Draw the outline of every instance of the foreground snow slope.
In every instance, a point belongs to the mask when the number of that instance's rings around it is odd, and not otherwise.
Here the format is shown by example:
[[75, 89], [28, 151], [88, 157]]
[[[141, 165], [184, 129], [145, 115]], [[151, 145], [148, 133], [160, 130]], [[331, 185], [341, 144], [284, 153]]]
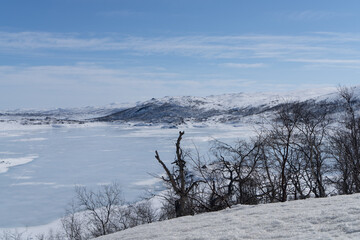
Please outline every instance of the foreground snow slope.
[[321, 199], [311, 199], [253, 206], [249, 206], [239, 205], [232, 208], [217, 212], [179, 218], [140, 226], [110, 235], [99, 238], [99, 240], [138, 239], [199, 239], [269, 239], [360, 239], [360, 194], [345, 196], [338, 196]]

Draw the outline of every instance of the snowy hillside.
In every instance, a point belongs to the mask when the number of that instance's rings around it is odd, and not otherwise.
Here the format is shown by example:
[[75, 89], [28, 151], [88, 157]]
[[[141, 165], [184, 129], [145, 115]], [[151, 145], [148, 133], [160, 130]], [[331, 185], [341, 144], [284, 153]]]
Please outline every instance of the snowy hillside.
[[327, 101], [332, 102], [338, 98], [338, 94], [334, 88], [328, 89], [315, 89], [303, 91], [297, 91], [282, 93], [240, 93], [215, 95], [204, 97], [194, 97], [190, 96], [176, 97], [166, 97], [159, 99], [154, 99], [140, 103], [133, 107], [125, 109], [107, 116], [97, 118], [98, 121], [114, 121], [156, 123], [168, 123], [177, 125], [189, 122], [203, 122], [232, 123], [241, 121], [244, 117], [257, 115], [274, 109], [281, 104], [296, 101], [304, 102], [311, 101], [316, 103], [322, 101]]
[[318, 89], [295, 91], [283, 92], [279, 93], [271, 92], [238, 93], [228, 94], [212, 95], [205, 97], [193, 97], [189, 96], [177, 97], [166, 97], [159, 99], [154, 98], [143, 103], [144, 104], [154, 103], [155, 104], [165, 104], [165, 103], [177, 105], [185, 107], [195, 107], [206, 110], [229, 110], [235, 108], [258, 107], [264, 105], [271, 107], [284, 102], [299, 101], [304, 101], [321, 97], [326, 98], [326, 96], [332, 95], [336, 89], [332, 88], [326, 88], [322, 89]]
[[[60, 108], [51, 110], [15, 110], [0, 112], [0, 122], [17, 122], [25, 125], [78, 124], [82, 124], [88, 122], [110, 122], [131, 123], [162, 124], [175, 127], [182, 124], [203, 123], [209, 124], [216, 123], [239, 123], [243, 121], [245, 117], [250, 117], [257, 116], [264, 113], [271, 113], [284, 103], [297, 101], [309, 104], [309, 107], [316, 107], [321, 103], [332, 104], [331, 108], [335, 113], [338, 108], [338, 102], [339, 96], [336, 88], [322, 88], [297, 91], [276, 93], [272, 92], [241, 93], [214, 95], [203, 97], [188, 96], [170, 97], [166, 97], [158, 99], [154, 98], [144, 102], [139, 102], [135, 104], [123, 104], [121, 105], [113, 104], [103, 107], [92, 107], [65, 109]], [[354, 88], [356, 97], [360, 95], [360, 87]]]
[[38, 109], [20, 109], [1, 111], [0, 114], [0, 122], [15, 123], [19, 123], [23, 125], [39, 125], [62, 124], [81, 124], [85, 123], [89, 119], [103, 116], [111, 114], [130, 107], [134, 106], [135, 104], [110, 104], [103, 107], [95, 107], [91, 106], [79, 108], [61, 108], [40, 110]]
[[253, 206], [238, 205], [222, 211], [178, 218], [166, 221], [143, 225], [110, 235], [98, 238], [100, 240], [161, 239], [165, 240], [176, 239], [195, 239], [199, 240], [218, 239], [360, 239], [360, 194], [330, 197], [321, 199], [311, 199]]

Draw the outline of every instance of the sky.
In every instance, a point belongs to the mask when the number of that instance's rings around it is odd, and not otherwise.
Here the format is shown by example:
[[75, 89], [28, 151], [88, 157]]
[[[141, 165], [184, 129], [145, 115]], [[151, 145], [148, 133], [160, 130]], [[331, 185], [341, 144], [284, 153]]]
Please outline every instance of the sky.
[[0, 103], [0, 110], [17, 109], [36, 109], [65, 107], [102, 106], [112, 103], [122, 103], [142, 101], [155, 97], [192, 95], [201, 96], [216, 94], [244, 92], [274, 92], [304, 89], [336, 87], [340, 85], [358, 85], [360, 72], [360, 1], [308, 0], [296, 1], [280, 0], [88, 0], [1, 0], [0, 9]]

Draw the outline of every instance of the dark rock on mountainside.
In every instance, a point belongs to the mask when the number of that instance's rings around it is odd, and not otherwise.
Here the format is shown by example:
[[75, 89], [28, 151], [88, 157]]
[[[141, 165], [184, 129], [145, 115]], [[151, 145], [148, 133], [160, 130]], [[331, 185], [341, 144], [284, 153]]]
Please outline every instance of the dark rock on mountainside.
[[197, 120], [206, 116], [210, 116], [216, 114], [220, 114], [215, 112], [209, 113], [208, 111], [202, 112], [195, 108], [177, 105], [169, 103], [160, 104], [152, 103], [147, 103], [131, 108], [126, 109], [109, 115], [104, 117], [96, 118], [97, 121], [133, 121], [153, 123], [168, 123], [179, 124], [183, 123], [185, 118], [193, 118]]

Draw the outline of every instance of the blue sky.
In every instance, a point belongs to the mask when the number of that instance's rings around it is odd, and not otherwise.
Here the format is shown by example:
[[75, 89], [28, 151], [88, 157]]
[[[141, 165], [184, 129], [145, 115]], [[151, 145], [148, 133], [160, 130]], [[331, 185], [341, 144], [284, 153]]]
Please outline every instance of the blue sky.
[[312, 88], [335, 87], [339, 85], [358, 85], [360, 69], [360, 33], [358, 25], [360, 21], [360, 1], [331, 1], [247, 0], [217, 0], [68, 0], [2, 0], [0, 5], [0, 109], [74, 107], [91, 105], [100, 106], [115, 102], [134, 102], [156, 97], [182, 95], [204, 96], [214, 94], [238, 92], [281, 91]]

